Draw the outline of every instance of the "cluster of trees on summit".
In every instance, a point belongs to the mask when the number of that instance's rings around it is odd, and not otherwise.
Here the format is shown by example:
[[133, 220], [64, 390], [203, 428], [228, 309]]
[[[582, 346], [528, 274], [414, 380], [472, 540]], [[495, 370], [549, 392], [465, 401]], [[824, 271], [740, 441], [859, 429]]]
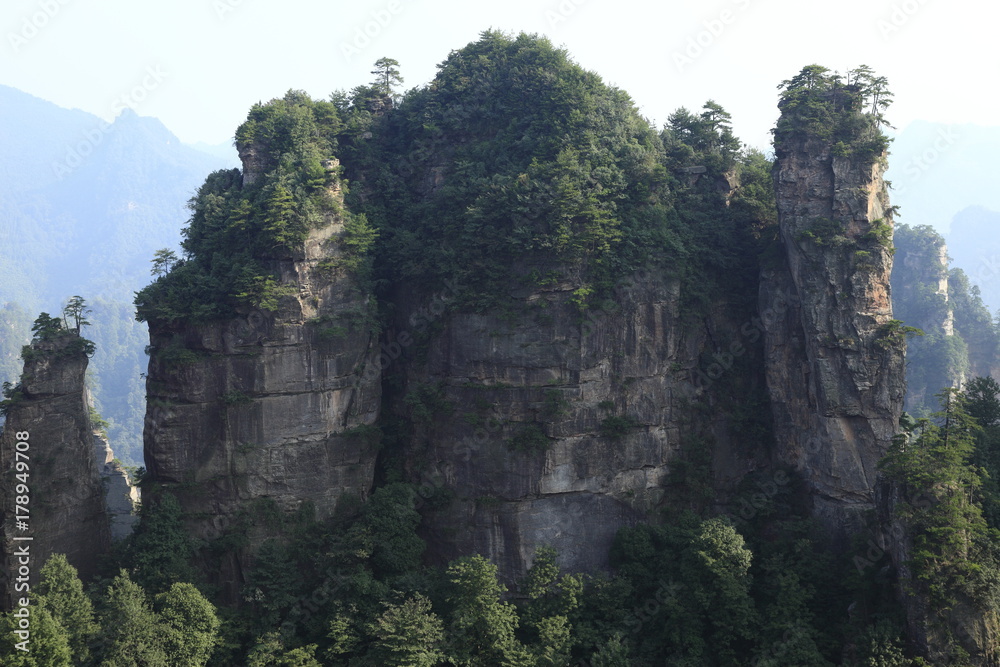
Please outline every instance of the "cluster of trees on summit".
[[[703, 666], [896, 667], [924, 664], [903, 641], [904, 620], [888, 555], [864, 562], [834, 557], [802, 502], [803, 484], [791, 469], [752, 473], [726, 498], [713, 491], [705, 444], [691, 444], [669, 482], [693, 496], [663, 509], [653, 524], [621, 529], [610, 552], [611, 573], [588, 575], [562, 572], [556, 551], [540, 546], [522, 580], [501, 583], [496, 566], [474, 554], [435, 567], [426, 563], [421, 514], [451, 502], [447, 488], [423, 495], [402, 470], [398, 424], [384, 424], [378, 483], [367, 501], [344, 496], [334, 517], [318, 521], [308, 502], [290, 519], [268, 498], [249, 503], [225, 537], [203, 544], [186, 534], [179, 503], [167, 492], [145, 508], [139, 528], [108, 557], [103, 573], [85, 589], [63, 557], [46, 563], [34, 603], [35, 652], [26, 655], [4, 646], [4, 665], [268, 665], [309, 667], [315, 665]], [[639, 267], [654, 266], [681, 283], [683, 316], [696, 319], [722, 298], [752, 317], [761, 265], [774, 260], [778, 237], [770, 159], [734, 137], [728, 112], [712, 100], [697, 111], [678, 109], [659, 130], [640, 116], [628, 96], [581, 68], [543, 38], [490, 32], [446, 58], [430, 85], [398, 95], [399, 65], [388, 57], [377, 61], [373, 83], [317, 101], [299, 90], [253, 108], [235, 136], [240, 147], [252, 147], [261, 171], [251, 183], [237, 170], [215, 171], [192, 199], [180, 257], [164, 249], [153, 258], [153, 282], [135, 296], [139, 319], [166, 325], [214, 321], [254, 309], [276, 311], [290, 292], [273, 271], [275, 262], [298, 257], [308, 232], [337, 219], [344, 224], [336, 259], [321, 268], [375, 297], [382, 310], [369, 325], [377, 330], [389, 296], [400, 284], [431, 294], [449, 280], [459, 287], [449, 308], [513, 312], [510, 290], [571, 280], [580, 313]], [[882, 470], [903, 491], [905, 521], [914, 534], [914, 589], [945, 611], [960, 599], [997, 612], [1000, 575], [1000, 386], [980, 377], [963, 391], [945, 390], [940, 412], [906, 423]], [[781, 85], [776, 145], [811, 139], [828, 141], [838, 154], [874, 162], [885, 153], [884, 110], [892, 98], [883, 79], [864, 66], [841, 76], [811, 65]], [[258, 548], [236, 607], [225, 606], [210, 576], [260, 531], [277, 535]], [[768, 439], [768, 418], [756, 415], [738, 438]], [[722, 179], [740, 183], [731, 193], [719, 191]], [[862, 537], [852, 553], [867, 552]], [[446, 180], [431, 177], [446, 166]]]

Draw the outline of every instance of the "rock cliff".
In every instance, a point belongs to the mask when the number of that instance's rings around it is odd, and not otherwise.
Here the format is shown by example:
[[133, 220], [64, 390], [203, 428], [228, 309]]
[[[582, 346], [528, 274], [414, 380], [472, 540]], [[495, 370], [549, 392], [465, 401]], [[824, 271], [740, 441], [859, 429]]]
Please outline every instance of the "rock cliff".
[[[735, 443], [732, 415], [708, 407], [709, 396], [716, 394], [702, 361], [720, 350], [711, 334], [736, 330], [731, 312], [719, 311], [699, 322], [681, 318], [681, 286], [658, 271], [648, 269], [621, 281], [602, 304], [582, 318], [570, 298], [576, 285], [564, 284], [517, 295], [516, 318], [500, 312], [443, 314], [422, 358], [407, 358], [401, 370], [406, 392], [395, 405], [410, 417], [415, 429], [405, 456], [409, 477], [429, 494], [445, 489], [454, 497], [445, 508], [425, 511], [425, 529], [434, 559], [443, 562], [470, 553], [482, 553], [498, 564], [508, 581], [524, 573], [539, 546], [555, 546], [561, 565], [576, 572], [606, 569], [609, 548], [618, 529], [650, 518], [680, 481], [676, 469], [685, 458], [685, 443], [697, 434], [707, 437], [712, 470], [706, 482], [724, 494], [764, 456], [749, 442]], [[422, 325], [416, 308], [408, 309], [390, 339]], [[754, 373], [728, 384], [729, 389], [754, 385]], [[701, 402], [705, 421], [693, 425], [691, 412]]]
[[124, 539], [132, 533], [139, 520], [137, 512], [140, 495], [138, 487], [133, 485], [128, 473], [115, 458], [114, 453], [106, 436], [102, 431], [96, 430], [93, 434], [95, 460], [105, 489], [105, 501], [112, 541], [116, 542]]
[[904, 338], [893, 321], [890, 288], [892, 220], [883, 177], [884, 156], [872, 160], [836, 155], [831, 139], [800, 137], [777, 143], [774, 181], [783, 252], [779, 264], [763, 271], [759, 301], [766, 328], [766, 365], [778, 459], [800, 471], [810, 489], [814, 515], [841, 538], [861, 525], [861, 513], [873, 507], [878, 461], [884, 456], [898, 427], [905, 390], [903, 363]]
[[[255, 108], [237, 134], [244, 173], [212, 176], [199, 196], [186, 242], [187, 264], [140, 295], [140, 314], [149, 312], [151, 337], [146, 455], [153, 501], [163, 491], [178, 495], [195, 538], [210, 540], [236, 528], [240, 514], [271, 501], [288, 515], [308, 501], [321, 519], [332, 515], [342, 494], [365, 498], [374, 485], [400, 480], [418, 485], [429, 559], [438, 564], [476, 551], [495, 561], [508, 582], [524, 572], [539, 545], [554, 545], [568, 570], [600, 570], [617, 529], [682, 507], [721, 512], [747, 474], [789, 464], [807, 478], [815, 515], [847, 532], [861, 510], [872, 508], [877, 463], [895, 432], [903, 394], [901, 345], [889, 301], [891, 217], [881, 178], [883, 160], [842, 157], [829, 140], [782, 145], [776, 172], [784, 260], [758, 283], [757, 249], [774, 228], [766, 159], [741, 156], [723, 111], [708, 104], [702, 116], [678, 114], [662, 136], [640, 119], [627, 99], [583, 74], [573, 95], [552, 93], [553, 72], [516, 64], [521, 47], [498, 38], [481, 47], [507, 53], [492, 59], [454, 53], [432, 86], [387, 114], [356, 99], [351, 108], [327, 109], [296, 92]], [[186, 312], [172, 320], [159, 305], [194, 272], [209, 284], [228, 243], [248, 227], [255, 254], [237, 256], [243, 265], [261, 261], [283, 290], [275, 306], [221, 321]], [[364, 213], [381, 236], [375, 251], [375, 289], [337, 268], [350, 221]], [[298, 249], [280, 236], [315, 199], [313, 184], [326, 182], [336, 203]], [[219, 576], [234, 597], [261, 533], [222, 567]], [[352, 192], [343, 200], [335, 154], [343, 157]], [[378, 335], [365, 325], [376, 293], [381, 307]], [[324, 138], [336, 113], [346, 113], [343, 133]], [[774, 412], [777, 447], [769, 440]]]
[[[189, 519], [189, 527], [195, 538], [211, 540], [234, 530], [234, 521], [261, 498], [276, 502], [281, 511], [292, 512], [310, 502], [320, 519], [330, 516], [343, 494], [366, 498], [372, 484], [377, 440], [373, 441], [371, 429], [378, 415], [381, 387], [375, 366], [378, 342], [371, 329], [372, 302], [351, 279], [337, 274], [330, 261], [340, 257], [337, 241], [344, 231], [344, 220], [331, 211], [295, 251], [266, 259], [266, 267], [281, 279], [282, 295], [275, 311], [252, 310], [226, 321], [203, 324], [150, 322], [151, 353], [147, 383], [148, 399], [144, 436], [146, 465], [152, 485], [147, 495], [152, 503], [164, 491], [176, 495]], [[220, 579], [231, 599], [237, 596], [248, 554], [240, 552], [221, 565]], [[328, 195], [342, 202], [336, 162], [324, 165], [333, 180]], [[258, 168], [253, 151], [242, 150], [247, 174]]]
[[[47, 340], [35, 340], [29, 347], [20, 386], [21, 398], [9, 407], [0, 445], [0, 467], [3, 471], [3, 491], [0, 495], [3, 537], [0, 547], [5, 565], [1, 577], [18, 570], [8, 565], [13, 549], [22, 544], [12, 541], [15, 536], [31, 536], [31, 574], [36, 578], [48, 555], [63, 552], [84, 578], [95, 573], [99, 557], [110, 548], [110, 533], [100, 472], [95, 462], [92, 430], [84, 383], [88, 360], [83, 340], [75, 333], [61, 330]], [[23, 505], [16, 486], [23, 481], [16, 478], [17, 448], [19, 434], [27, 444], [28, 526], [28, 531], [18, 531], [14, 525], [15, 505]], [[10, 580], [0, 581], [5, 602], [9, 603]]]

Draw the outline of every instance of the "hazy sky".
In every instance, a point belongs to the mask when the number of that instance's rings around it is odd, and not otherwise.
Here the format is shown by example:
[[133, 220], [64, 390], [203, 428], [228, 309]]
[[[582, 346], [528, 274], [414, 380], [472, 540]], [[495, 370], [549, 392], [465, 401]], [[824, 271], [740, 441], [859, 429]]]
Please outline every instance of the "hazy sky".
[[577, 62], [630, 93], [644, 115], [660, 125], [678, 105], [696, 109], [711, 97], [732, 113], [736, 134], [749, 143], [766, 148], [775, 117], [776, 86], [807, 64], [818, 63], [840, 71], [865, 63], [888, 78], [897, 100], [888, 117], [900, 129], [914, 119], [998, 125], [995, 80], [1000, 58], [995, 36], [999, 6], [970, 0], [850, 0], [835, 2], [744, 0], [641, 2], [634, 0], [510, 0], [486, 3], [421, 0], [359, 0], [351, 2], [304, 0], [6, 0], [0, 14], [0, 82], [69, 108], [78, 108], [111, 119], [126, 103], [140, 114], [158, 117], [185, 142], [226, 143], [251, 105], [299, 87], [318, 98], [371, 80], [372, 63], [383, 55], [399, 60], [407, 88], [428, 82], [450, 50], [463, 47], [486, 28], [541, 33], [568, 50]]

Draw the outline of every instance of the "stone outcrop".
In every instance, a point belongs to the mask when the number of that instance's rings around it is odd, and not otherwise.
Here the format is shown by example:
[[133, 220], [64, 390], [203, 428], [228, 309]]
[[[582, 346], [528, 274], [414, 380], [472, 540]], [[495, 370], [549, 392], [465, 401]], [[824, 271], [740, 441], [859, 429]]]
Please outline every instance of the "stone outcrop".
[[[682, 318], [680, 284], [651, 269], [622, 280], [609, 297], [582, 317], [570, 298], [575, 285], [568, 283], [517, 295], [516, 317], [501, 313], [447, 313], [434, 303], [450, 299], [447, 291], [425, 303], [402, 298], [413, 305], [403, 312], [388, 340], [403, 340], [433, 329], [424, 357], [403, 360], [404, 396], [394, 404], [409, 415], [415, 430], [406, 457], [409, 477], [427, 498], [445, 489], [452, 499], [443, 509], [426, 509], [424, 528], [433, 559], [439, 563], [469, 553], [485, 554], [509, 581], [524, 573], [539, 546], [555, 546], [561, 566], [573, 571], [598, 571], [607, 567], [608, 550], [618, 529], [652, 517], [671, 491], [673, 469], [684, 456], [684, 440], [698, 430], [712, 440], [712, 484], [723, 494], [765, 457], [751, 445], [733, 443], [729, 413], [708, 409], [697, 427], [692, 424], [692, 406], [714, 392], [701, 361], [718, 350], [711, 333], [740, 330], [728, 312], [717, 312], [700, 321]], [[753, 379], [744, 377], [729, 386]]]
[[951, 386], [960, 387], [965, 383], [965, 365], [968, 355], [963, 352], [964, 359], [958, 359], [956, 339], [948, 340], [955, 335], [955, 313], [949, 301], [949, 277], [947, 248], [942, 237], [923, 228], [913, 229], [904, 226], [896, 236], [896, 250], [892, 275], [894, 307], [897, 319], [922, 330], [927, 337], [912, 340], [908, 348], [906, 411], [912, 415], [922, 416], [938, 409], [935, 394], [943, 388]]
[[[341, 253], [337, 243], [344, 221], [332, 212], [321, 226], [312, 230], [299, 251], [267, 260], [267, 265], [293, 294], [282, 297], [276, 312], [251, 311], [227, 321], [177, 326], [150, 322], [151, 355], [147, 383], [148, 400], [144, 440], [151, 503], [161, 492], [174, 492], [189, 518], [189, 528], [197, 539], [213, 540], [231, 530], [238, 515], [260, 499], [268, 499], [290, 514], [309, 501], [320, 519], [331, 515], [343, 494], [366, 498], [373, 481], [376, 446], [368, 429], [377, 419], [381, 393], [380, 376], [374, 364], [378, 343], [371, 328], [373, 302], [356, 284], [329, 265]], [[240, 552], [222, 566], [222, 584], [230, 598], [237, 596], [248, 554]], [[330, 196], [342, 197], [335, 176]], [[333, 160], [325, 166], [334, 173], [338, 164]]]
[[115, 457], [106, 436], [100, 430], [94, 430], [93, 435], [95, 451], [95, 458], [105, 491], [105, 503], [109, 521], [111, 540], [115, 542], [123, 540], [131, 534], [137, 525], [139, 517], [137, 512], [140, 495], [139, 488], [133, 485], [128, 473]]
[[[63, 553], [84, 579], [95, 572], [99, 557], [109, 551], [110, 534], [100, 473], [93, 454], [93, 436], [84, 382], [89, 357], [81, 346], [82, 339], [75, 333], [63, 331], [46, 341], [32, 343], [30, 356], [25, 362], [21, 385], [22, 398], [9, 408], [0, 446], [0, 468], [3, 472], [1, 501], [3, 569], [1, 576], [5, 577], [18, 570], [9, 563], [13, 549], [25, 543], [13, 541], [15, 537], [30, 536], [31, 574], [34, 581], [48, 556], [54, 553]], [[18, 499], [16, 468], [18, 436], [27, 436], [28, 492], [28, 531], [18, 531], [14, 521]], [[10, 604], [11, 580], [0, 581], [5, 604]]]
[[783, 254], [781, 265], [763, 270], [759, 304], [766, 329], [766, 368], [773, 413], [777, 458], [800, 472], [810, 491], [813, 514], [829, 528], [832, 536], [842, 537], [860, 526], [860, 513], [873, 508], [878, 465], [896, 433], [905, 391], [903, 363], [904, 336], [894, 327], [889, 282], [891, 267], [891, 212], [882, 175], [884, 159], [871, 161], [834, 155], [830, 141], [810, 137], [790, 140], [777, 146], [774, 178]]

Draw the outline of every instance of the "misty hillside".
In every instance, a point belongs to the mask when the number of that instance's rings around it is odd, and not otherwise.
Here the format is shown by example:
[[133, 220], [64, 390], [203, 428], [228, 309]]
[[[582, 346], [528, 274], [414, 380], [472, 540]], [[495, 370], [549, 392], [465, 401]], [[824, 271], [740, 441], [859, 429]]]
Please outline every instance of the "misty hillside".
[[80, 110], [68, 110], [12, 88], [0, 86], [0, 225], [5, 241], [0, 247], [0, 317], [4, 335], [0, 341], [0, 380], [14, 379], [21, 369], [18, 353], [29, 336], [30, 321], [42, 310], [57, 314], [69, 296], [80, 294], [95, 308], [87, 334], [97, 342], [98, 352], [93, 365], [101, 410], [112, 423], [111, 435], [120, 457], [129, 462], [141, 462], [142, 382], [140, 374], [145, 368], [146, 332], [131, 319], [133, 293], [149, 281], [149, 261], [156, 249], [178, 244], [179, 231], [189, 215], [184, 205], [208, 172], [227, 165], [226, 161], [184, 145], [156, 119], [141, 117], [127, 109], [112, 125]]

